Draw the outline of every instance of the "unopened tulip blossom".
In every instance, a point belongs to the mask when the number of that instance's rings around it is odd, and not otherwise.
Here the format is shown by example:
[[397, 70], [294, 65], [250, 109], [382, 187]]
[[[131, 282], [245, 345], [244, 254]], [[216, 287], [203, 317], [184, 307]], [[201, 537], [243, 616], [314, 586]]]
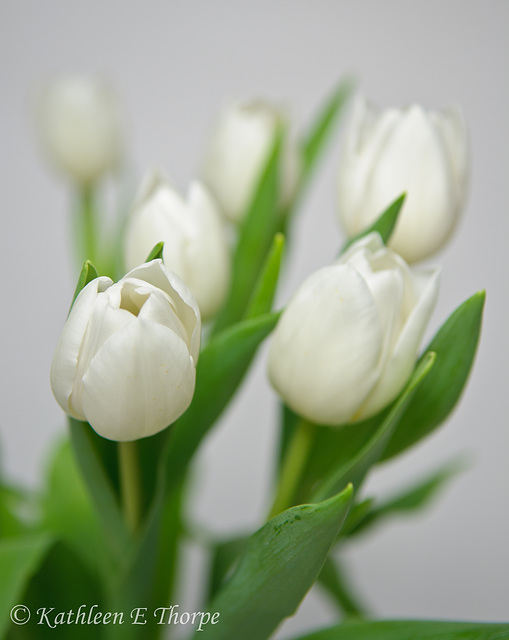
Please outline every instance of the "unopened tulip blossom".
[[99, 79], [77, 76], [59, 78], [48, 84], [43, 91], [39, 105], [38, 122], [40, 134], [44, 147], [52, 162], [79, 185], [84, 187], [88, 187], [117, 165], [121, 154], [122, 140], [122, 119], [116, 97], [110, 87]]
[[269, 355], [269, 373], [272, 384], [292, 410], [313, 422], [328, 425], [338, 425], [374, 415], [395, 399], [406, 383], [416, 362], [420, 343], [436, 301], [439, 276], [438, 269], [410, 269], [400, 256], [385, 247], [378, 234], [371, 234], [353, 245], [336, 263], [318, 270], [303, 283], [286, 307], [274, 333]]
[[349, 236], [355, 236], [369, 226], [389, 204], [405, 191], [407, 195], [396, 228], [388, 244], [409, 263], [427, 258], [443, 246], [453, 233], [465, 203], [469, 168], [468, 141], [465, 120], [458, 106], [434, 111], [427, 111], [417, 104], [404, 109], [380, 109], [360, 97], [356, 102], [347, 132], [339, 171], [338, 192], [339, 215], [342, 225]]
[[129, 218], [127, 227], [124, 254], [126, 267], [130, 269], [144, 262], [152, 248], [159, 242], [164, 241], [163, 258], [165, 264], [181, 278], [190, 289], [198, 302], [202, 318], [209, 318], [217, 312], [227, 295], [230, 278], [230, 256], [222, 218], [213, 199], [206, 188], [198, 182], [192, 183], [185, 199], [177, 192], [165, 178], [156, 171], [152, 171], [146, 177]]
[[154, 260], [131, 271], [115, 284], [105, 276], [92, 281], [81, 291], [72, 308], [56, 348], [51, 367], [51, 386], [58, 403], [66, 413], [79, 420], [87, 421], [100, 436], [117, 441], [130, 441], [157, 433], [176, 420], [189, 407], [195, 389], [195, 370], [199, 352], [201, 323], [198, 307], [188, 288], [159, 260]]
[[[239, 222], [245, 214], [255, 192], [276, 139], [278, 128], [285, 120], [281, 111], [266, 103], [258, 101], [234, 103], [224, 110], [212, 135], [206, 150], [203, 171], [203, 180], [213, 193], [227, 218], [234, 222]], [[280, 179], [280, 188], [281, 204], [288, 204], [296, 187], [300, 164], [297, 147], [286, 134], [282, 155]]]

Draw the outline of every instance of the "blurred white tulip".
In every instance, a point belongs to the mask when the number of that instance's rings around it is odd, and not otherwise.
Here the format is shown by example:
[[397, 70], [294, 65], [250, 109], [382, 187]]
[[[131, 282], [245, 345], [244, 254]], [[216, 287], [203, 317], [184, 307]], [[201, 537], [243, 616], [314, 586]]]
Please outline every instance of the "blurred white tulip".
[[275, 330], [269, 354], [269, 374], [272, 384], [292, 410], [313, 422], [328, 425], [338, 425], [374, 415], [394, 399], [403, 388], [416, 362], [419, 346], [437, 298], [439, 277], [438, 269], [415, 270], [409, 268], [399, 255], [386, 248], [378, 234], [371, 234], [353, 245], [337, 262], [314, 273], [304, 282], [286, 307]]
[[[285, 124], [284, 113], [263, 101], [255, 102], [238, 102], [231, 105], [223, 111], [206, 149], [203, 170], [203, 179], [217, 200], [227, 218], [234, 222], [239, 222], [245, 214], [252, 199], [273, 146], [279, 126]], [[300, 167], [300, 163], [297, 146], [290, 138], [287, 130], [281, 160], [280, 190], [281, 204], [288, 204], [296, 188]]]
[[346, 232], [351, 238], [366, 229], [392, 201], [404, 192], [408, 194], [389, 245], [410, 263], [425, 259], [443, 246], [453, 233], [465, 203], [469, 168], [469, 153], [466, 126], [461, 110], [457, 107], [434, 111], [425, 111], [421, 106], [415, 105], [405, 109], [380, 109], [361, 98], [357, 98], [347, 131], [342, 159], [340, 165], [338, 187], [339, 217]]
[[73, 76], [61, 78], [47, 84], [41, 95], [38, 112], [38, 125], [41, 138], [46, 151], [52, 162], [64, 173], [81, 186], [88, 186], [100, 178], [117, 164], [121, 156], [123, 137], [121, 113], [116, 97], [109, 85], [95, 78]]
[[160, 260], [154, 260], [133, 270], [116, 283], [105, 277], [96, 278], [81, 291], [72, 308], [56, 348], [51, 367], [51, 386], [58, 403], [64, 411], [79, 420], [88, 421], [98, 434], [108, 439], [119, 441], [131, 441], [157, 433], [176, 420], [188, 407], [194, 394], [196, 365], [199, 353], [201, 322], [198, 307], [190, 291]]
[[139, 193], [128, 221], [124, 252], [126, 268], [130, 269], [144, 262], [152, 248], [159, 242], [164, 241], [163, 258], [165, 264], [179, 276], [190, 289], [197, 301], [203, 318], [209, 318], [217, 312], [226, 297], [230, 280], [230, 256], [223, 221], [212, 198], [206, 189], [198, 182], [191, 183], [186, 201], [160, 173], [153, 170], [147, 174]]

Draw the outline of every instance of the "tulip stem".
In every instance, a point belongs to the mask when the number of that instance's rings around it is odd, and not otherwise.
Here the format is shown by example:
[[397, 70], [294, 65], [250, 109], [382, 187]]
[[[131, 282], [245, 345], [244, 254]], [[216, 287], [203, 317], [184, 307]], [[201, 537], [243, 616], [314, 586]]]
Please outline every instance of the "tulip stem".
[[80, 195], [80, 214], [81, 216], [80, 225], [82, 237], [81, 239], [83, 255], [83, 260], [90, 260], [92, 263], [97, 264], [97, 250], [95, 217], [94, 204], [94, 191], [92, 186], [87, 185], [82, 187]]
[[141, 509], [140, 482], [138, 458], [137, 441], [118, 442], [119, 467], [122, 501], [122, 505], [126, 521], [130, 531], [134, 534], [140, 521]]
[[292, 505], [292, 501], [300, 478], [305, 465], [310, 447], [315, 431], [315, 425], [302, 418], [297, 425], [284, 457], [275, 498], [269, 515], [269, 519], [277, 515]]

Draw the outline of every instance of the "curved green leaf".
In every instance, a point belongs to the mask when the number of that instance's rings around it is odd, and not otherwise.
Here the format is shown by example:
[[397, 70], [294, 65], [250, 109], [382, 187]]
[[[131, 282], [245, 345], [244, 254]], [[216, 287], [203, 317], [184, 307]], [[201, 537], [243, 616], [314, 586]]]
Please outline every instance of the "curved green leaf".
[[151, 261], [155, 259], [163, 259], [163, 255], [164, 243], [165, 242], [161, 241], [154, 246], [148, 255], [145, 261], [146, 263]]
[[[283, 619], [293, 614], [301, 601], [318, 576], [330, 548], [341, 527], [349, 508], [352, 496], [352, 487], [347, 487], [342, 493], [320, 504], [293, 507], [275, 517], [251, 537], [237, 569], [230, 580], [212, 603], [209, 610], [220, 614], [217, 625], [207, 627], [204, 637], [215, 640], [266, 640]], [[200, 638], [202, 633], [197, 631], [195, 637]]]
[[473, 363], [480, 334], [485, 296], [485, 292], [480, 292], [470, 298], [457, 308], [439, 330], [426, 349], [437, 353], [437, 361], [430, 376], [425, 380], [406, 408], [382, 457], [383, 460], [391, 458], [413, 445], [429, 434], [441, 424], [452, 411], [459, 399], [467, 380]]

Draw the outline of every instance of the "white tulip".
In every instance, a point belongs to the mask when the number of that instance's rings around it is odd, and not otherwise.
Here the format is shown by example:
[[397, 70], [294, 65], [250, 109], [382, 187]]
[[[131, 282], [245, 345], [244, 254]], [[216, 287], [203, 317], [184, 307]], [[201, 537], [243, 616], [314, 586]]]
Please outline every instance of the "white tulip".
[[[275, 141], [277, 129], [284, 119], [283, 113], [265, 102], [237, 102], [224, 110], [212, 135], [205, 153], [203, 176], [204, 181], [213, 193], [227, 218], [234, 222], [239, 222], [250, 204]], [[297, 147], [286, 135], [282, 154], [280, 182], [281, 196], [281, 204], [289, 203], [296, 187], [300, 165]]]
[[274, 333], [269, 355], [269, 374], [271, 382], [287, 404], [297, 413], [314, 422], [327, 425], [338, 425], [374, 415], [394, 399], [403, 388], [414, 367], [422, 337], [435, 304], [438, 290], [439, 273], [437, 269], [418, 270], [409, 268], [399, 256], [384, 246], [378, 234], [371, 234], [353, 245], [337, 262], [314, 273], [303, 283], [284, 311]]
[[380, 109], [359, 98], [356, 102], [347, 132], [342, 160], [340, 165], [338, 191], [340, 220], [347, 234], [352, 237], [367, 228], [391, 202], [405, 191], [407, 196], [394, 233], [388, 244], [408, 262], [415, 262], [430, 256], [444, 245], [454, 230], [465, 203], [469, 168], [469, 156], [466, 126], [462, 113], [458, 107], [426, 112], [421, 106], [415, 105], [405, 109]]
[[60, 79], [48, 84], [42, 94], [40, 102], [38, 123], [41, 137], [47, 153], [56, 166], [79, 184], [86, 186], [96, 181], [117, 164], [121, 155], [122, 127], [120, 111], [115, 95], [109, 86], [97, 79], [77, 76]]
[[151, 250], [159, 242], [164, 241], [163, 257], [165, 264], [181, 278], [190, 289], [197, 301], [203, 318], [209, 318], [217, 312], [227, 295], [230, 278], [230, 256], [222, 218], [207, 190], [198, 182], [192, 183], [185, 201], [157, 171], [152, 171], [146, 177], [129, 218], [126, 235], [124, 255], [126, 266], [129, 270], [144, 261]]
[[195, 370], [199, 352], [201, 323], [198, 307], [188, 288], [159, 260], [154, 260], [133, 270], [116, 283], [105, 277], [96, 278], [81, 291], [72, 308], [56, 348], [51, 367], [51, 386], [58, 403], [66, 413], [79, 420], [88, 421], [99, 435], [115, 441], [130, 441], [157, 433], [173, 422], [188, 408], [193, 396], [195, 385]]

